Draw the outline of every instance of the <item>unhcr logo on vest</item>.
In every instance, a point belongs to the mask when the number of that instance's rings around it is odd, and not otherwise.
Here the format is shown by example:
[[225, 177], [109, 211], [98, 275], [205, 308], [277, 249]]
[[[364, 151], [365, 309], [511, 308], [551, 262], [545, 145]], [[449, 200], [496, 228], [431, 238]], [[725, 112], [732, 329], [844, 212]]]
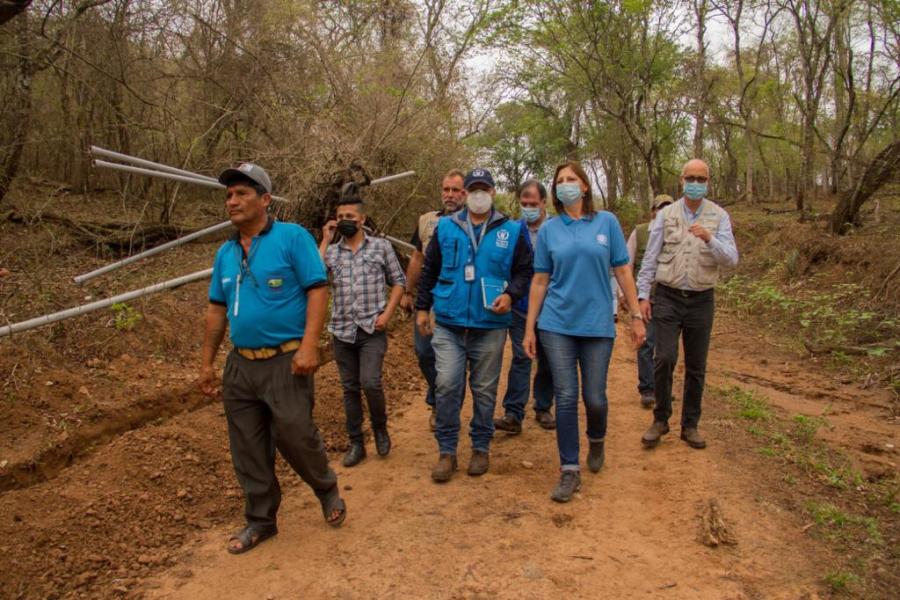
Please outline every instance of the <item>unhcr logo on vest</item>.
[[499, 248], [508, 248], [509, 242], [509, 232], [502, 229], [498, 231], [496, 241], [496, 246]]

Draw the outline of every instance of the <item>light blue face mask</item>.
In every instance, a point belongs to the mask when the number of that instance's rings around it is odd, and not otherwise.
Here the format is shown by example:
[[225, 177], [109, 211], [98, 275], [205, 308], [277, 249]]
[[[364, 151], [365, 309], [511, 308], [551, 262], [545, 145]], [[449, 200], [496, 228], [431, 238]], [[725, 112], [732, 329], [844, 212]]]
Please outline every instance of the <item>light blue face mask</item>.
[[556, 197], [561, 203], [567, 206], [571, 205], [582, 199], [583, 195], [580, 183], [561, 183], [556, 185]]
[[704, 198], [707, 192], [708, 186], [706, 182], [702, 183], [698, 182], [684, 182], [683, 187], [684, 195], [691, 200], [698, 200]]
[[524, 219], [529, 223], [533, 223], [539, 219], [541, 215], [541, 209], [536, 207], [521, 207], [521, 214]]

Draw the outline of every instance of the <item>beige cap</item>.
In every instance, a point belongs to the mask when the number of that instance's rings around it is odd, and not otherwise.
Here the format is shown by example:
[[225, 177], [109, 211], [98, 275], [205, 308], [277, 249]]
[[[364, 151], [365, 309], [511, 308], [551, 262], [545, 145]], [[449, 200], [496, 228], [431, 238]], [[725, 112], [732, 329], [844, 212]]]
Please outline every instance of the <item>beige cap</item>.
[[665, 194], [660, 194], [655, 196], [652, 205], [653, 209], [657, 210], [665, 206], [674, 202], [672, 196]]

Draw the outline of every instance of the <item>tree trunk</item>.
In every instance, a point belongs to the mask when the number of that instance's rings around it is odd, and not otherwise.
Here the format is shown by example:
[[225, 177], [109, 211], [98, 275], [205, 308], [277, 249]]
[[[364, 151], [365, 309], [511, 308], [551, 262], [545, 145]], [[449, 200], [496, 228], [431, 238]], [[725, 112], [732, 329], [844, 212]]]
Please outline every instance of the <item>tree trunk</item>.
[[886, 183], [892, 180], [900, 170], [900, 141], [896, 141], [885, 148], [869, 163], [853, 190], [843, 193], [831, 216], [829, 226], [831, 233], [840, 234], [845, 233], [847, 225], [857, 221], [859, 209], [866, 201]]
[[12, 88], [13, 92], [10, 100], [12, 122], [7, 138], [0, 147], [5, 149], [0, 156], [0, 206], [18, 172], [21, 159], [29, 131], [32, 102], [32, 87], [33, 69], [29, 42], [27, 12], [20, 15], [16, 33], [19, 58]]

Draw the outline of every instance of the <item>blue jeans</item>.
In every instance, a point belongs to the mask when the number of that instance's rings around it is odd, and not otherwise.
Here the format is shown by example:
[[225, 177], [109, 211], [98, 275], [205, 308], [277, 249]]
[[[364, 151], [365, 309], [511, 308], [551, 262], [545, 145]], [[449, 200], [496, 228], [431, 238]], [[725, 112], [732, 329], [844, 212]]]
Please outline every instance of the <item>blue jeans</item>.
[[[505, 414], [510, 415], [520, 422], [524, 419], [526, 405], [531, 392], [531, 381], [532, 361], [525, 352], [523, 345], [525, 330], [526, 318], [513, 311], [511, 326], [508, 331], [513, 350], [513, 356], [508, 374], [507, 390], [503, 402]], [[549, 366], [543, 352], [542, 345], [538, 339], [537, 348], [538, 355], [537, 362], [537, 371], [534, 377], [534, 411], [548, 411], [552, 408], [553, 396], [553, 381]]]
[[427, 383], [426, 403], [433, 408], [435, 405], [435, 382], [436, 376], [435, 353], [432, 347], [432, 336], [422, 336], [416, 325], [415, 319], [413, 319], [414, 343], [414, 347], [420, 369]]
[[638, 389], [639, 393], [649, 392], [653, 393], [655, 388], [654, 371], [654, 360], [655, 330], [653, 321], [645, 322], [646, 336], [646, 340], [637, 351], [638, 377]]
[[470, 427], [470, 434], [473, 450], [487, 452], [494, 432], [493, 419], [498, 384], [502, 363], [503, 348], [506, 336], [506, 329], [471, 329], [444, 326], [438, 323], [433, 330], [432, 345], [435, 353], [437, 372], [435, 391], [436, 428], [435, 435], [441, 454], [456, 454], [460, 428], [460, 413], [464, 397], [465, 378], [467, 364], [469, 371], [469, 382], [473, 398], [473, 416]]
[[582, 394], [587, 416], [587, 436], [590, 441], [601, 441], [605, 439], [607, 427], [608, 405], [606, 393], [607, 373], [614, 342], [614, 338], [570, 336], [539, 330], [539, 334], [552, 370], [556, 405], [557, 440], [562, 470], [579, 470], [578, 399], [579, 392], [578, 369], [580, 365]]

